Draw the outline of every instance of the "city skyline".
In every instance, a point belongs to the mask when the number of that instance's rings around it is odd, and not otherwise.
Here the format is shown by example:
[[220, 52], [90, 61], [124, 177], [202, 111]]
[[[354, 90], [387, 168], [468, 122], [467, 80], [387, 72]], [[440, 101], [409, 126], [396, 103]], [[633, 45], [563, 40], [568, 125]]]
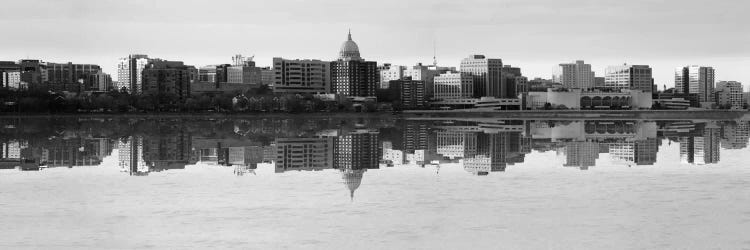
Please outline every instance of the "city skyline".
[[[605, 67], [624, 64], [649, 65], [654, 69], [653, 75], [658, 86], [674, 86], [673, 69], [686, 65], [704, 65], [716, 68], [716, 80], [732, 80], [750, 84], [750, 74], [742, 68], [750, 64], [748, 27], [743, 25], [741, 10], [750, 7], [748, 3], [720, 3], [692, 8], [674, 8], [678, 1], [632, 4], [598, 1], [594, 3], [575, 1], [565, 3], [538, 1], [532, 3], [516, 1], [493, 2], [477, 1], [463, 5], [455, 3], [436, 1], [427, 2], [413, 1], [400, 8], [392, 8], [386, 2], [366, 5], [339, 1], [319, 3], [292, 3], [281, 1], [264, 4], [263, 8], [254, 8], [251, 3], [224, 1], [211, 5], [194, 2], [80, 1], [62, 3], [39, 0], [34, 4], [9, 3], [0, 12], [14, 36], [9, 36], [0, 50], [4, 60], [31, 58], [54, 62], [90, 63], [100, 65], [107, 74], [116, 75], [117, 60], [125, 55], [138, 53], [156, 57], [183, 61], [187, 64], [197, 66], [227, 62], [235, 53], [254, 54], [259, 66], [271, 66], [273, 57], [334, 60], [340, 44], [350, 27], [366, 59], [383, 63], [410, 66], [420, 62], [431, 64], [435, 43], [440, 66], [458, 66], [461, 59], [470, 54], [483, 54], [521, 68], [526, 76], [548, 78], [559, 71], [558, 64], [581, 59], [590, 64], [598, 77], [604, 76]], [[176, 6], [181, 12], [163, 17], [165, 9]], [[84, 32], [70, 32], [54, 27], [73, 26]], [[482, 39], [467, 39], [481, 32], [494, 33]], [[639, 5], [649, 5], [649, 13], [638, 12]], [[331, 9], [340, 11], [341, 15], [325, 15]], [[306, 46], [300, 45], [299, 36], [315, 38], [305, 38]], [[568, 26], [574, 26], [577, 32], [566, 32]], [[712, 18], [691, 18], [700, 14]], [[679, 1], [680, 7], [692, 4]], [[472, 8], [479, 4], [488, 8]], [[281, 12], [284, 18], [275, 18]], [[704, 34], [695, 36], [698, 30]]]

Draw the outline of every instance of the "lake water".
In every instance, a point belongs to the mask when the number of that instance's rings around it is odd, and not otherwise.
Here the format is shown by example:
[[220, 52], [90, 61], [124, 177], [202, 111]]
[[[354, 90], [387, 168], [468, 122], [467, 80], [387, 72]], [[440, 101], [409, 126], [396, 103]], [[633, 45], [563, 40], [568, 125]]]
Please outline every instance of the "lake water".
[[663, 249], [750, 248], [750, 151], [747, 147], [750, 136], [749, 121], [705, 121], [579, 120], [557, 121], [521, 120], [486, 120], [422, 121], [372, 117], [283, 119], [151, 118], [54, 118], [0, 119], [2, 147], [0, 171], [0, 248], [87, 249], [184, 249], [188, 248], [243, 249], [549, 249]]

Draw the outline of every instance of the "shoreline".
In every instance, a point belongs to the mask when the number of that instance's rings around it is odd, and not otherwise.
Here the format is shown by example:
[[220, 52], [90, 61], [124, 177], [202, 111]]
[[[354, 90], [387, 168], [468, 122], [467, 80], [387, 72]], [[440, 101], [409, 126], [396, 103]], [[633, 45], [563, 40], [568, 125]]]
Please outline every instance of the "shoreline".
[[178, 113], [116, 113], [112, 114], [96, 113], [59, 113], [55, 114], [41, 113], [1, 113], [0, 118], [50, 118], [71, 117], [122, 118], [149, 118], [153, 117], [166, 118], [293, 118], [297, 117], [306, 118], [336, 118], [359, 117], [428, 120], [453, 119], [552, 119], [627, 119], [650, 120], [699, 119], [744, 120], [750, 120], [750, 111], [744, 110], [519, 110], [497, 111], [457, 110], [444, 111], [440, 110], [414, 110], [396, 114], [389, 112], [358, 113], [352, 112], [339, 112], [325, 113], [321, 112], [307, 113]]

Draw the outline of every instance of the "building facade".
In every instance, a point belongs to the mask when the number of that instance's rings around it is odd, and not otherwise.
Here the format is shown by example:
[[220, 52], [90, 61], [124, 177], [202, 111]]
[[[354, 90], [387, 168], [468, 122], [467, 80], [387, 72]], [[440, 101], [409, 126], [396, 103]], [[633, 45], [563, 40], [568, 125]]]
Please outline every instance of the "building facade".
[[331, 93], [331, 63], [318, 60], [292, 60], [280, 58], [273, 58], [273, 64], [274, 80], [272, 85], [275, 93], [302, 94], [307, 93], [314, 94]]
[[434, 78], [434, 97], [436, 100], [455, 99], [461, 99], [472, 98], [474, 94], [473, 86], [474, 88], [473, 77], [465, 73], [444, 73]]
[[745, 103], [743, 99], [743, 87], [742, 83], [734, 81], [721, 81], [716, 84], [715, 93], [715, 100], [720, 107], [725, 107], [731, 109], [743, 109]]
[[573, 63], [566, 63], [560, 64], [561, 70], [561, 77], [560, 81], [564, 87], [570, 88], [591, 89], [595, 87], [595, 73], [591, 69], [591, 64], [585, 64], [583, 60], [579, 60]]
[[188, 98], [191, 94], [190, 87], [191, 85], [189, 68], [180, 61], [153, 60], [142, 70], [142, 93], [157, 94], [172, 94], [181, 100]]
[[389, 88], [389, 82], [395, 80], [399, 80], [403, 78], [406, 67], [404, 66], [392, 65], [387, 63], [382, 65], [378, 66], [379, 82], [380, 83], [379, 88], [384, 89]]
[[703, 103], [708, 102], [714, 102], [715, 72], [712, 67], [697, 66], [693, 66], [689, 66], [676, 68], [675, 73], [675, 93], [698, 94], [699, 102]]
[[640, 90], [646, 92], [652, 92], [653, 88], [653, 84], [652, 69], [647, 65], [626, 65], [612, 66], [608, 67], [605, 72], [604, 86], [601, 87], [612, 89], [623, 89]]
[[377, 62], [373, 61], [365, 61], [360, 55], [358, 45], [352, 39], [350, 32], [347, 40], [343, 43], [339, 52], [339, 57], [337, 61], [331, 62], [332, 82], [332, 92], [339, 95], [351, 97], [372, 97], [376, 96], [376, 89], [379, 84], [378, 77]]
[[138, 94], [142, 92], [142, 74], [143, 70], [150, 61], [147, 55], [142, 55], [134, 54], [120, 59], [118, 65], [118, 90], [124, 90], [129, 93]]
[[67, 63], [47, 63], [46, 72], [47, 70], [47, 85], [50, 90], [57, 91], [83, 91], [96, 90], [98, 82], [95, 82], [93, 76], [101, 72], [101, 66], [90, 64], [74, 64], [69, 62]]
[[516, 98], [515, 93], [511, 93], [507, 92], [507, 88], [503, 87], [504, 81], [502, 75], [502, 59], [493, 59], [487, 58], [483, 55], [471, 55], [461, 61], [460, 71], [469, 75], [473, 78], [474, 87], [473, 88], [475, 98], [485, 97], [508, 98]]

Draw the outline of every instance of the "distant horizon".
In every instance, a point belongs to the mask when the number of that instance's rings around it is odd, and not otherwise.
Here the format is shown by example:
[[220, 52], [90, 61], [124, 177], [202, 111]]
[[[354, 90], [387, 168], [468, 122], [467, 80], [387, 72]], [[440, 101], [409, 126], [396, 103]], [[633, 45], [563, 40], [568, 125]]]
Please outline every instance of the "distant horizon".
[[7, 35], [0, 49], [1, 60], [38, 59], [50, 62], [96, 64], [115, 79], [117, 60], [130, 54], [145, 54], [151, 57], [184, 62], [197, 67], [214, 64], [230, 63], [233, 55], [255, 56], [257, 66], [272, 66], [272, 58], [335, 60], [349, 28], [365, 59], [395, 65], [412, 66], [420, 62], [426, 65], [432, 64], [433, 42], [436, 43], [438, 65], [459, 68], [460, 60], [471, 54], [481, 54], [521, 68], [523, 75], [531, 79], [538, 77], [548, 79], [559, 71], [558, 64], [582, 60], [591, 65], [597, 77], [603, 77], [606, 67], [623, 64], [648, 65], [654, 70], [653, 77], [658, 88], [674, 86], [674, 68], [692, 65], [712, 66], [716, 71], [716, 81], [740, 81], [748, 89], [750, 82], [750, 27], [745, 24], [744, 10], [750, 8], [750, 2], [718, 2], [705, 6], [694, 0], [680, 1], [673, 0], [656, 3], [640, 0], [623, 3], [615, 1], [519, 1], [515, 0], [497, 1], [478, 0], [458, 3], [450, 1], [410, 1], [406, 3], [390, 0], [373, 3], [334, 0], [322, 2], [273, 1], [261, 5], [243, 1], [227, 0], [210, 2], [157, 1], [75, 0], [69, 1], [33, 0], [27, 2], [8, 2], [0, 13]]

